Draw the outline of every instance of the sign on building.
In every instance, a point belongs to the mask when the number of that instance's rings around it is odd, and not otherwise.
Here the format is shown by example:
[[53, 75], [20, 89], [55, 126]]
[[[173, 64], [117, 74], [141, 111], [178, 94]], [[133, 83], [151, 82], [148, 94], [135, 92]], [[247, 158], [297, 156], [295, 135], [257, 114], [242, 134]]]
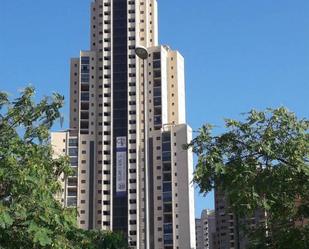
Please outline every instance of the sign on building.
[[126, 193], [127, 185], [127, 171], [126, 167], [127, 163], [126, 148], [126, 137], [117, 137], [116, 140], [116, 175], [116, 191], [117, 195], [121, 195]]

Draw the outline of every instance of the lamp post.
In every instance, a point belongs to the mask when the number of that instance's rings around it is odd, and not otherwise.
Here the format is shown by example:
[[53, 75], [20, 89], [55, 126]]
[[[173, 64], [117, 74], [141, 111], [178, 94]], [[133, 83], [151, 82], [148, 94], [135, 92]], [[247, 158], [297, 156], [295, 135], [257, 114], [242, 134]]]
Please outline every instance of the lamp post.
[[145, 214], [145, 249], [150, 249], [150, 235], [149, 212], [149, 172], [148, 168], [149, 158], [148, 131], [149, 131], [148, 122], [148, 87], [147, 70], [146, 65], [147, 67], [148, 52], [146, 48], [141, 46], [135, 49], [136, 54], [143, 62], [144, 75], [143, 79], [144, 83], [144, 114], [143, 112], [144, 118], [144, 180], [144, 190], [145, 206], [144, 210]]

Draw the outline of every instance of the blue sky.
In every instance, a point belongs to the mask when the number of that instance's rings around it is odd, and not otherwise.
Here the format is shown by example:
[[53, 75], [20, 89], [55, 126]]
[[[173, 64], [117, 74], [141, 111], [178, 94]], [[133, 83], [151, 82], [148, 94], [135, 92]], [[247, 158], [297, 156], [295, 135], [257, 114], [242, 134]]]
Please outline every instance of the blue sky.
[[[294, 111], [301, 117], [309, 118], [309, 0], [303, 0], [198, 0], [159, 0], [160, 42], [180, 51], [186, 59], [187, 107], [188, 121], [195, 131], [205, 122], [217, 125], [219, 133], [223, 128], [223, 117], [239, 118], [240, 114], [253, 108], [260, 109], [271, 107], [285, 106]], [[0, 89], [8, 92], [15, 96], [17, 90], [31, 83], [37, 88], [38, 96], [49, 95], [53, 92], [61, 92], [68, 101], [69, 80], [69, 58], [79, 55], [79, 50], [87, 50], [89, 46], [89, 0], [55, 0], [51, 1], [33, 0], [1, 0], [0, 5]], [[204, 199], [196, 193], [196, 214], [199, 214], [202, 208], [213, 208], [212, 194]], [[68, 105], [63, 111], [68, 116]]]

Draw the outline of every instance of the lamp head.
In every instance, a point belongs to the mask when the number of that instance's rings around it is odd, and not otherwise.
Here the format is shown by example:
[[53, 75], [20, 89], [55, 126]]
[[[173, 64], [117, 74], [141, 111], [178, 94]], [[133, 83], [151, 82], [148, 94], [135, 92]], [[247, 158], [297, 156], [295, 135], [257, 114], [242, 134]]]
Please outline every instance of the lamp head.
[[148, 52], [146, 48], [142, 46], [138, 46], [140, 47], [136, 47], [135, 52], [138, 57], [143, 60], [146, 60], [148, 57]]

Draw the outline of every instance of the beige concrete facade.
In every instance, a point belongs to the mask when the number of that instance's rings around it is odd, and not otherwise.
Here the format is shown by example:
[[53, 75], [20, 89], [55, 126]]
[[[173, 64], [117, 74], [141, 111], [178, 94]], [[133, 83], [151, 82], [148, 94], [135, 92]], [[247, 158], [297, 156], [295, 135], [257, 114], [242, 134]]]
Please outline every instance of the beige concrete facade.
[[61, 176], [61, 182], [62, 192], [58, 194], [57, 198], [64, 206], [73, 207], [77, 205], [78, 182], [77, 181], [79, 172], [77, 167], [78, 165], [78, 150], [77, 145], [78, 147], [77, 133], [73, 131], [69, 132], [70, 131], [64, 131], [62, 132], [53, 132], [51, 135], [51, 145], [54, 151], [54, 157], [69, 156], [70, 158], [71, 166], [75, 174], [69, 177], [67, 177], [62, 174]]
[[[183, 150], [183, 145], [191, 140], [191, 128], [186, 125], [185, 96], [184, 59], [177, 51], [172, 50], [167, 46], [158, 46], [157, 0], [96, 0], [91, 3], [91, 51], [81, 51], [79, 58], [71, 59], [70, 108], [70, 131], [52, 134], [52, 143], [58, 156], [64, 146], [73, 163], [77, 160], [77, 177], [70, 181], [71, 186], [63, 185], [64, 193], [69, 193], [70, 197], [64, 194], [62, 197], [64, 205], [75, 203], [79, 211], [78, 224], [82, 229], [97, 229], [121, 231], [127, 236], [132, 248], [140, 249], [146, 248], [145, 237], [146, 222], [149, 215], [149, 243], [151, 249], [190, 249], [195, 247], [194, 202], [194, 190], [191, 184], [193, 169], [193, 161], [192, 152]], [[136, 46], [143, 46], [147, 48], [150, 57], [144, 62], [135, 55]], [[149, 162], [145, 164], [144, 156], [144, 131], [148, 125]], [[145, 210], [145, 199], [149, 195], [149, 208], [147, 217]], [[144, 104], [148, 103], [147, 120], [144, 120]], [[75, 138], [78, 142], [76, 148], [68, 146]], [[149, 182], [149, 189], [146, 193], [145, 176]], [[148, 92], [144, 92], [144, 84], [147, 84]], [[73, 136], [72, 130], [77, 130], [77, 136]], [[146, 164], [148, 175], [144, 176]], [[169, 140], [162, 142], [167, 136]], [[70, 180], [63, 178], [64, 182]]]
[[200, 218], [196, 219], [195, 218], [196, 232], [196, 249], [216, 249], [216, 225], [215, 212], [206, 209], [202, 211], [201, 216]]

